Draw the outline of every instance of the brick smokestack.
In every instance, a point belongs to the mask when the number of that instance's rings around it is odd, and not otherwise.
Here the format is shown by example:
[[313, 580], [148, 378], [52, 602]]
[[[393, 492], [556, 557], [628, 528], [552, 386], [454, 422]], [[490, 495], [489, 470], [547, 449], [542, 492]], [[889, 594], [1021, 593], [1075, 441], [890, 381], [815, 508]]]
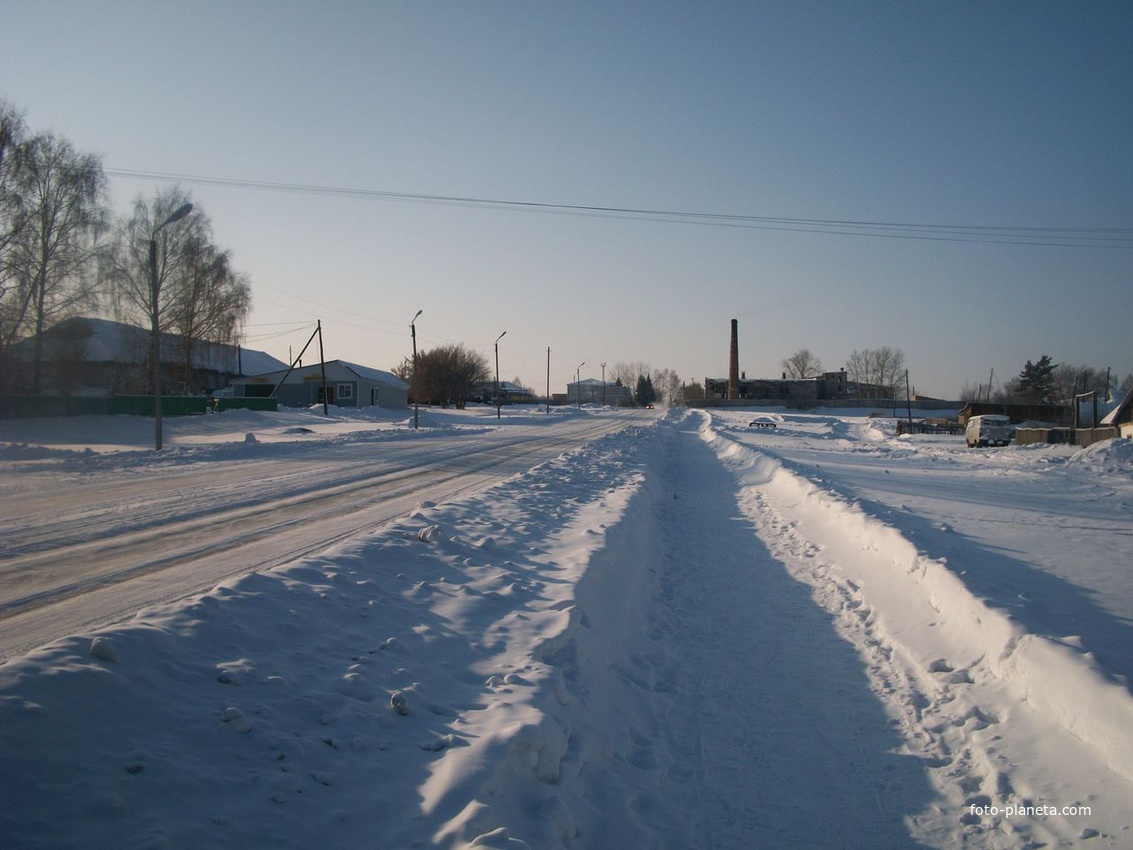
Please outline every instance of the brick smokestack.
[[738, 319], [731, 319], [731, 332], [728, 379], [727, 397], [730, 401], [739, 398], [739, 379], [740, 381], [738, 346]]

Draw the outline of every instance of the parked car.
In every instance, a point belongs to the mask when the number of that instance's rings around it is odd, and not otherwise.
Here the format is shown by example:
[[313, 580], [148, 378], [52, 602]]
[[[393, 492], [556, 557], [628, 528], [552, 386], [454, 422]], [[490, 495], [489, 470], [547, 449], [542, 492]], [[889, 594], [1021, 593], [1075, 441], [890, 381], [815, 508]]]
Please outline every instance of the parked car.
[[1006, 446], [1014, 436], [1015, 427], [1011, 424], [1009, 417], [1004, 415], [985, 414], [970, 417], [967, 422], [965, 434], [968, 448], [988, 446]]

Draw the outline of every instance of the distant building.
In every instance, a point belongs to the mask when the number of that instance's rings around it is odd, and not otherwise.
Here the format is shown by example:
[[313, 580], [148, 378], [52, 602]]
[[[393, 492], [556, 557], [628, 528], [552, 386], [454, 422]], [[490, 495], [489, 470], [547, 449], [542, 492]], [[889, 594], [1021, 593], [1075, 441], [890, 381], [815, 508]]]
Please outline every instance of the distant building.
[[292, 407], [306, 407], [325, 403], [342, 407], [378, 406], [393, 409], [406, 408], [408, 403], [408, 384], [389, 372], [338, 360], [298, 367], [288, 372], [286, 368], [233, 381], [233, 392], [236, 397], [268, 397], [274, 395], [281, 405]]
[[[743, 372], [738, 379], [731, 379], [735, 384], [733, 392], [736, 401], [781, 401], [785, 404], [812, 404], [819, 401], [847, 399], [888, 399], [891, 394], [887, 388], [848, 380], [847, 372], [843, 369], [837, 372], [827, 372], [817, 377], [801, 379], [787, 378], [785, 374], [779, 379], [758, 378], [749, 380]], [[705, 399], [722, 401], [729, 398], [729, 387], [730, 379], [705, 377]]]
[[[535, 394], [531, 389], [506, 381], [499, 381], [499, 393], [501, 400], [505, 403], [528, 403], [535, 401]], [[484, 403], [495, 403], [496, 393], [496, 384], [494, 380], [483, 383], [478, 387], [473, 395], [472, 400]]]
[[[568, 383], [564, 401], [568, 404], [599, 404], [611, 406], [631, 406], [633, 402], [633, 396], [629, 388], [620, 384], [602, 381], [597, 379], [588, 378], [575, 382]], [[555, 398], [559, 401], [560, 395], [556, 393]]]
[[[100, 318], [76, 317], [56, 323], [42, 334], [40, 393], [81, 396], [102, 396], [152, 393], [152, 373], [150, 364], [152, 340], [150, 329]], [[286, 367], [284, 363], [265, 353], [231, 345], [189, 339], [175, 334], [161, 334], [163, 392], [170, 394], [200, 395], [226, 387], [233, 378]], [[4, 391], [18, 393], [31, 391], [36, 342], [34, 337], [22, 341], [10, 349], [10, 362], [15, 366], [5, 378]]]

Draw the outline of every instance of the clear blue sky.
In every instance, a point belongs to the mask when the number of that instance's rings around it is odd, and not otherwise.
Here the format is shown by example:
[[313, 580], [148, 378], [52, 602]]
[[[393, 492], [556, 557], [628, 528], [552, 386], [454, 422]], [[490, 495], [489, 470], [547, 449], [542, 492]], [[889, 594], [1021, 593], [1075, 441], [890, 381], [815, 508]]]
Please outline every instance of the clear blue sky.
[[[116, 212], [159, 183], [119, 173], [140, 171], [253, 182], [261, 189], [182, 182], [213, 220], [215, 237], [252, 281], [254, 302], [247, 343], [286, 360], [322, 318], [328, 355], [388, 369], [410, 353], [408, 323], [417, 310], [420, 347], [456, 341], [489, 355], [500, 331], [500, 375], [544, 390], [549, 346], [552, 390], [560, 391], [583, 360], [583, 377], [599, 377], [601, 362], [643, 361], [693, 380], [726, 375], [729, 320], [739, 318], [741, 367], [750, 376], [777, 376], [780, 361], [805, 346], [836, 370], [853, 350], [886, 345], [903, 350], [918, 393], [953, 397], [964, 383], [1007, 379], [1044, 353], [1060, 361], [1133, 373], [1133, 3], [1123, 2], [517, 2], [140, 2], [0, 0], [0, 96], [24, 110], [31, 130], [53, 130], [104, 158]], [[276, 190], [273, 184], [574, 206], [738, 216], [740, 220], [591, 214], [539, 206], [440, 203]], [[1028, 229], [1006, 242], [937, 227], [885, 236], [825, 232], [839, 227], [767, 223], [759, 218]]]

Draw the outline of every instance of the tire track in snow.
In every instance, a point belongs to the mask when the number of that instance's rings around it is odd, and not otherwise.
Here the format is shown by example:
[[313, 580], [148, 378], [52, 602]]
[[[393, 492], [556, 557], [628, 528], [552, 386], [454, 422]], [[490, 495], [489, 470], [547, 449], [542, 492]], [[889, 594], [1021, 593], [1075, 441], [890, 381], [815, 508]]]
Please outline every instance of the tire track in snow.
[[[64, 635], [122, 619], [145, 606], [176, 599], [236, 575], [281, 564], [321, 550], [349, 536], [374, 529], [409, 512], [420, 499], [445, 500], [464, 495], [630, 423], [625, 417], [568, 422], [565, 427], [502, 434], [499, 441], [446, 447], [440, 452], [418, 454], [391, 469], [379, 460], [346, 462], [329, 481], [314, 477], [306, 460], [301, 475], [288, 474], [289, 463], [266, 464], [251, 482], [242, 473], [230, 482], [232, 501], [224, 498], [225, 488], [192, 487], [193, 476], [172, 476], [183, 485], [184, 503], [177, 513], [162, 509], [137, 527], [122, 527], [116, 506], [99, 503], [102, 486], [95, 486], [91, 511], [97, 515], [99, 532], [82, 544], [65, 534], [52, 548], [0, 560], [0, 658], [17, 655]], [[264, 493], [259, 487], [277, 468], [293, 483], [281, 493]], [[204, 486], [210, 483], [206, 463], [195, 479]]]

